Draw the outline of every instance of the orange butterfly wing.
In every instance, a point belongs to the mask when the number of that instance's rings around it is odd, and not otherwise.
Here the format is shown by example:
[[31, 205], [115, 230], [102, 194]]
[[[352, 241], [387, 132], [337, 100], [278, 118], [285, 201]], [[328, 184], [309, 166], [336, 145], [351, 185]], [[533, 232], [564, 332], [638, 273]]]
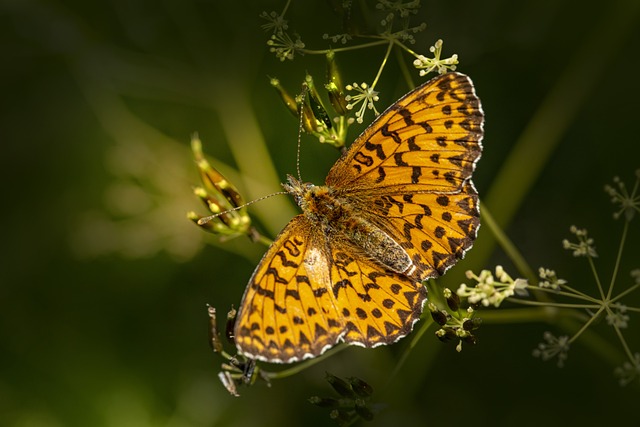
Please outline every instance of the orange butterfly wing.
[[426, 290], [422, 283], [406, 276], [387, 270], [361, 250], [345, 241], [341, 241], [337, 243], [332, 242], [333, 247], [331, 252], [333, 260], [331, 279], [333, 293], [345, 328], [345, 334], [342, 340], [348, 343], [369, 347], [392, 343], [410, 333], [414, 325], [419, 319], [426, 297]]
[[235, 328], [235, 341], [240, 352], [252, 358], [273, 362], [287, 363], [317, 355], [337, 343], [344, 331], [335, 301], [330, 292], [330, 261], [321, 237], [316, 233], [304, 215], [299, 215], [292, 220], [279, 235], [264, 256], [250, 280], [238, 312]]
[[317, 356], [340, 341], [370, 347], [393, 342], [409, 333], [421, 312], [427, 292], [421, 284], [402, 275], [388, 272], [346, 241], [328, 241], [302, 214], [290, 222], [275, 240], [253, 274], [242, 301], [235, 326], [235, 341], [240, 352], [249, 357], [270, 362], [288, 363]]
[[442, 275], [451, 266], [472, 246], [479, 226], [479, 210], [477, 193], [470, 179], [476, 162], [480, 156], [484, 117], [479, 99], [469, 78], [461, 73], [448, 73], [432, 79], [400, 99], [374, 121], [330, 170], [326, 180], [326, 185], [337, 189], [356, 203], [364, 216], [397, 240], [410, 256], [416, 268], [415, 276], [421, 280]]
[[460, 190], [464, 182], [471, 177], [475, 164], [481, 153], [481, 141], [483, 133], [483, 112], [471, 80], [465, 75], [458, 73], [449, 73], [435, 77], [407, 94], [387, 109], [362, 133], [328, 173], [326, 184], [331, 187], [355, 190], [359, 189], [384, 188], [395, 186], [406, 192], [452, 192]]

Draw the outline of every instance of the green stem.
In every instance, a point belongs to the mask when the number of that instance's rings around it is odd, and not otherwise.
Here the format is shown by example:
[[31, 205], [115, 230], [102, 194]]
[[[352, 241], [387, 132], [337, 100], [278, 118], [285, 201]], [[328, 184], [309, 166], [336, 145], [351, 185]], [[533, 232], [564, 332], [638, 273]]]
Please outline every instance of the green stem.
[[335, 347], [321, 355], [317, 357], [304, 361], [284, 370], [276, 372], [264, 372], [265, 376], [270, 379], [281, 379], [292, 376], [306, 369], [307, 369], [325, 359], [332, 356], [341, 351], [349, 347], [348, 345], [343, 343]]
[[629, 222], [625, 220], [624, 224], [623, 231], [618, 251], [612, 276], [607, 295], [607, 300], [611, 298], [611, 297], [619, 269], [620, 264], [622, 256], [623, 250], [626, 240], [629, 226]]
[[380, 77], [389, 57], [394, 44], [390, 42], [387, 47], [387, 49], [385, 53], [385, 55], [372, 84], [371, 85], [371, 89], [374, 89]]
[[336, 52], [334, 53], [344, 52], [362, 49], [386, 44], [389, 42], [386, 40], [376, 40], [378, 41], [371, 42], [339, 48], [323, 49], [319, 50], [309, 49], [300, 49], [299, 51], [306, 54], [316, 55], [320, 54], [325, 55], [330, 52]]
[[602, 306], [598, 304], [585, 304], [565, 303], [561, 303], [549, 302], [545, 301], [543, 302], [537, 301], [523, 300], [515, 298], [509, 298], [509, 301], [515, 303], [523, 305], [533, 306], [548, 307], [564, 308], [581, 309], [598, 309]]
[[[615, 297], [611, 299], [611, 302], [615, 302], [619, 300], [628, 294], [634, 291], [638, 288], [640, 287], [640, 283], [632, 286], [619, 294]], [[628, 310], [632, 310], [633, 308], [628, 306]], [[640, 310], [640, 309], [636, 309], [639, 310]]]
[[495, 220], [490, 211], [485, 205], [481, 203], [481, 216], [484, 224], [490, 229], [499, 245], [504, 251], [522, 275], [531, 283], [537, 283], [537, 277], [521, 253], [498, 225]]
[[587, 330], [592, 323], [597, 319], [604, 310], [604, 306], [601, 306], [598, 311], [589, 317], [587, 321], [569, 340], [569, 344], [575, 341], [583, 332]]
[[509, 324], [520, 323], [543, 322], [552, 323], [553, 319], [557, 318], [559, 311], [555, 308], [550, 308], [545, 305], [544, 306], [527, 308], [508, 309], [504, 309], [488, 311], [483, 311], [477, 315], [482, 318], [483, 323], [492, 324]]
[[261, 234], [258, 238], [257, 241], [257, 242], [262, 244], [268, 247], [273, 243], [273, 240], [272, 240]]
[[[570, 291], [572, 293], [562, 292], [563, 291], [557, 292], [558, 295], [569, 296], [575, 298], [580, 298], [591, 301], [598, 302], [602, 300], [600, 300], [595, 298], [574, 288], [564, 284], [565, 285], [561, 285], [562, 289]], [[549, 290], [549, 292], [555, 292], [550, 290]]]
[[286, 13], [291, 3], [291, 0], [287, 0], [287, 1], [281, 13], [281, 16], [284, 16]]
[[605, 300], [604, 290], [596, 268], [595, 263], [592, 256], [588, 255], [587, 258], [595, 281], [602, 300]]
[[629, 360], [633, 363], [634, 361], [634, 357], [632, 352], [628, 345], [626, 340], [623, 335], [622, 332], [618, 326], [614, 326], [614, 329], [620, 341]]
[[409, 69], [407, 66], [406, 62], [402, 56], [401, 50], [395, 49], [396, 58], [397, 62], [408, 88], [413, 89], [416, 87]]
[[393, 380], [401, 369], [404, 364], [414, 348], [420, 340], [425, 333], [434, 323], [433, 319], [429, 316], [428, 318], [423, 319], [420, 326], [411, 336], [411, 340], [408, 345], [403, 351], [387, 381], [387, 386], [385, 389], [389, 388], [388, 386]]
[[411, 55], [417, 58], [419, 56], [416, 52], [409, 48], [405, 45], [397, 40], [398, 39], [393, 39], [395, 44], [399, 47], [407, 52]]

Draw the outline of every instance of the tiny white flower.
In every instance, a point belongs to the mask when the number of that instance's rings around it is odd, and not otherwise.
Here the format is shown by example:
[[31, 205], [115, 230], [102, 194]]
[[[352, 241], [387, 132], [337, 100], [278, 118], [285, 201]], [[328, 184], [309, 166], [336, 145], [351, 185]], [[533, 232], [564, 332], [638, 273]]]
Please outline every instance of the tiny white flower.
[[344, 99], [348, 102], [346, 107], [349, 111], [361, 102], [361, 105], [359, 109], [355, 114], [357, 123], [362, 123], [364, 114], [366, 109], [373, 110], [376, 116], [380, 114], [373, 104], [379, 100], [378, 92], [374, 90], [368, 84], [363, 82], [362, 84], [355, 83], [346, 86], [346, 90], [358, 92], [354, 95], [346, 95]]
[[470, 271], [466, 272], [467, 277], [478, 282], [475, 287], [470, 287], [465, 284], [461, 284], [456, 293], [462, 297], [466, 297], [471, 304], [475, 304], [480, 303], [484, 306], [490, 306], [499, 307], [506, 298], [513, 296], [517, 291], [519, 295], [526, 294], [527, 281], [524, 279], [517, 279], [515, 280], [508, 275], [502, 266], [496, 266], [495, 272], [495, 276], [488, 270], [481, 271], [480, 275], [476, 276]]
[[570, 232], [576, 236], [578, 240], [578, 243], [573, 243], [566, 239], [562, 240], [563, 248], [569, 250], [573, 250], [573, 256], [577, 257], [584, 256], [590, 257], [594, 258], [598, 256], [594, 244], [594, 240], [588, 237], [588, 231], [585, 229], [579, 229], [575, 226], [573, 224], [570, 228]]
[[635, 380], [640, 380], [640, 353], [635, 353], [632, 360], [624, 362], [621, 366], [617, 367], [614, 371], [614, 375], [619, 378], [619, 383], [621, 386], [625, 386], [629, 384]]
[[611, 202], [619, 206], [619, 211], [613, 214], [614, 218], [617, 219], [624, 215], [625, 221], [631, 221], [640, 210], [640, 195], [638, 191], [640, 182], [640, 168], [636, 173], [637, 179], [630, 194], [624, 182], [617, 176], [613, 179], [615, 187], [608, 185], [605, 186], [605, 191], [611, 198]]
[[265, 31], [270, 31], [274, 33], [282, 33], [288, 29], [288, 21], [283, 18], [285, 17], [281, 15], [274, 11], [268, 13], [264, 10], [259, 16], [264, 19], [269, 21], [261, 26]]
[[626, 306], [620, 305], [617, 311], [607, 314], [606, 319], [608, 325], [613, 326], [619, 328], [625, 328], [628, 326], [628, 322], [630, 318], [626, 313]]
[[544, 342], [538, 344], [538, 347], [532, 351], [533, 357], [538, 357], [545, 361], [557, 358], [557, 367], [563, 367], [564, 363], [568, 356], [568, 352], [570, 347], [569, 338], [568, 336], [555, 337], [552, 333], [547, 331], [543, 335]]
[[443, 42], [440, 38], [434, 45], [429, 48], [430, 52], [434, 53], [434, 58], [428, 58], [423, 55], [418, 55], [413, 63], [414, 67], [420, 70], [420, 76], [423, 76], [431, 72], [436, 71], [440, 74], [444, 74], [448, 71], [454, 71], [458, 62], [458, 58], [457, 54], [453, 54], [450, 58], [441, 59], [442, 47]]

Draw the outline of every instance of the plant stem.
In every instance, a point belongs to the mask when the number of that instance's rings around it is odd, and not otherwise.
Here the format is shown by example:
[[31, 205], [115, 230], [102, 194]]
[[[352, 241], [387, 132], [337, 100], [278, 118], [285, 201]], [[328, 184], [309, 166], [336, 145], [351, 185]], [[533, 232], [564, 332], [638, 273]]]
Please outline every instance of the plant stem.
[[629, 221], [624, 221], [623, 231], [618, 251], [613, 272], [608, 291], [607, 295], [607, 299], [610, 299], [612, 294], [620, 264], [625, 243], [629, 226]]
[[343, 343], [335, 347], [321, 355], [317, 357], [304, 361], [284, 370], [276, 372], [264, 372], [264, 375], [270, 379], [282, 379], [296, 374], [314, 365], [327, 358], [332, 356], [348, 347], [348, 345]]
[[481, 216], [484, 223], [491, 231], [499, 245], [504, 251], [522, 275], [531, 283], [537, 283], [537, 277], [520, 252], [499, 226], [497, 224], [489, 209], [483, 204], [481, 204]]

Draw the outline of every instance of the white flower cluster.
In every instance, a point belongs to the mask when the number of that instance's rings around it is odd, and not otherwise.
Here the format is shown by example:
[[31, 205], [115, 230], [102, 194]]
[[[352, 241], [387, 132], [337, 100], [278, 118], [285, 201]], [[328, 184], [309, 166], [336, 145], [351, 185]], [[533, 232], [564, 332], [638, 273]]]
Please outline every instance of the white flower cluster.
[[477, 281], [477, 285], [470, 287], [465, 284], [461, 284], [456, 293], [462, 297], [466, 297], [471, 304], [475, 304], [480, 303], [484, 306], [490, 306], [499, 307], [505, 299], [516, 294], [526, 294], [527, 280], [519, 278], [515, 280], [508, 275], [501, 266], [496, 266], [495, 272], [495, 276], [488, 270], [483, 270], [478, 277], [471, 271], [466, 272], [467, 278]]

